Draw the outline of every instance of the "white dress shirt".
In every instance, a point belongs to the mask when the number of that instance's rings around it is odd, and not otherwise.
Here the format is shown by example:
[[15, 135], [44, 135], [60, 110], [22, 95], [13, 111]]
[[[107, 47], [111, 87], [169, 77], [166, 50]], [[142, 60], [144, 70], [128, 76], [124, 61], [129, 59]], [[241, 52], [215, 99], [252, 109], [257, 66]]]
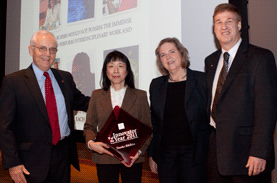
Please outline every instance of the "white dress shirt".
[[[222, 69], [224, 60], [223, 59], [223, 55], [226, 51], [223, 49], [222, 48], [222, 52], [220, 57], [219, 60], [215, 74], [213, 83], [212, 92], [212, 99], [211, 105], [210, 107], [212, 112], [212, 109], [214, 98], [216, 91], [218, 80], [221, 70]], [[228, 66], [228, 71], [229, 71], [233, 61], [235, 57], [242, 40], [241, 38], [236, 44], [236, 45], [231, 48], [228, 52], [230, 56], [229, 55]], [[216, 124], [214, 120], [210, 114], [210, 125], [216, 128]]]
[[116, 105], [120, 107], [122, 106], [122, 104], [125, 94], [127, 87], [128, 86], [126, 86], [121, 89], [116, 91], [111, 85], [110, 89], [111, 99], [112, 107], [114, 108]]

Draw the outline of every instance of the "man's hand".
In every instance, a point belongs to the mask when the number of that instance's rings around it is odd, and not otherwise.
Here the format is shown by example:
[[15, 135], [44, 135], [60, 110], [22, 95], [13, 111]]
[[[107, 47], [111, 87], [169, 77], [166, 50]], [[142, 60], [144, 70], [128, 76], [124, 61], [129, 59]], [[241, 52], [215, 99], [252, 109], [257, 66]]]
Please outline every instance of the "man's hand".
[[251, 156], [250, 155], [246, 166], [248, 169], [249, 167], [248, 175], [251, 176], [253, 175], [254, 176], [259, 174], [265, 170], [266, 162], [266, 160], [259, 158]]
[[149, 157], [149, 164], [150, 168], [153, 173], [158, 174], [158, 169], [157, 164], [153, 159], [152, 157]]
[[9, 172], [11, 176], [11, 177], [15, 183], [27, 183], [26, 179], [25, 178], [24, 174], [29, 175], [31, 174], [27, 171], [27, 170], [24, 165], [19, 165], [11, 168], [9, 168]]
[[96, 142], [90, 141], [89, 144], [90, 149], [100, 154], [104, 154], [103, 153], [107, 154], [111, 156], [114, 156], [112, 153], [105, 149], [107, 149], [110, 147], [106, 144], [101, 142]]

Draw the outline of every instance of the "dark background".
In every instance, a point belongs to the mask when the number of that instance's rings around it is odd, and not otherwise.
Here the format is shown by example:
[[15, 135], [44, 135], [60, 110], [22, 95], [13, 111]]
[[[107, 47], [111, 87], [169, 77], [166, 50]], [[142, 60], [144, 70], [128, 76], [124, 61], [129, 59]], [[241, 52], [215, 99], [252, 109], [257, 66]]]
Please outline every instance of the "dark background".
[[0, 68], [0, 87], [2, 84], [2, 79], [5, 73], [5, 54], [6, 46], [5, 48], [6, 32], [6, 14], [7, 4], [7, 0], [4, 0], [0, 1], [0, 36], [0, 45], [1, 43], [0, 49]]

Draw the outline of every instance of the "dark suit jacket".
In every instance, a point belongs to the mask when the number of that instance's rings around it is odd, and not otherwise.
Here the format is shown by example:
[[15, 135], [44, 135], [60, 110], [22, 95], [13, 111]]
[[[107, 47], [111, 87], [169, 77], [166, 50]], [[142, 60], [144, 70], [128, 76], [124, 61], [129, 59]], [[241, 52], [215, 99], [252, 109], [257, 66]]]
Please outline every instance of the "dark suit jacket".
[[[275, 60], [273, 54], [268, 50], [254, 46], [242, 41], [235, 57], [229, 71], [218, 102], [215, 116], [216, 126], [217, 160], [219, 171], [222, 175], [246, 175], [249, 169], [245, 168], [249, 156], [259, 157], [268, 160], [267, 165], [267, 170], [272, 170], [274, 166], [273, 134], [277, 117], [277, 80]], [[210, 114], [213, 80], [221, 52], [220, 49], [206, 58], [205, 62], [206, 68], [208, 87], [208, 110]]]
[[[193, 136], [193, 146], [194, 150], [193, 157], [193, 164], [195, 165], [203, 163], [206, 163], [207, 159], [208, 142], [208, 138], [210, 133], [209, 123], [206, 111], [207, 99], [206, 77], [204, 73], [196, 71], [193, 71], [188, 68], [187, 71], [187, 78], [185, 94], [185, 105], [186, 113], [190, 126], [191, 131]], [[148, 149], [147, 154], [150, 158], [151, 156], [157, 164], [160, 164], [160, 151], [161, 141], [163, 129], [164, 111], [166, 99], [167, 91], [168, 80], [168, 76], [162, 76], [152, 80], [150, 87], [151, 116], [151, 120], [153, 127], [153, 139]]]
[[[97, 132], [101, 131], [107, 120], [113, 110], [111, 101], [110, 90], [106, 91], [99, 89], [100, 90], [95, 90], [92, 94], [88, 109], [87, 114], [86, 122], [84, 128], [84, 134], [87, 144], [89, 140], [94, 140], [97, 134]], [[147, 99], [147, 95], [145, 91], [134, 89], [127, 87], [125, 95], [122, 104], [121, 108], [127, 112], [132, 116], [148, 126], [152, 127], [151, 122], [150, 112], [149, 105]], [[104, 154], [101, 155], [96, 152], [92, 152], [92, 161], [99, 164], [122, 164], [119, 160], [114, 157]], [[141, 149], [142, 153], [136, 162], [137, 163], [144, 162], [144, 154], [150, 143], [152, 136], [147, 139], [147, 140], [144, 144]]]
[[[38, 182], [43, 181], [46, 177], [48, 172], [51, 154], [52, 140], [52, 133], [45, 103], [35, 75], [31, 66], [28, 68], [9, 75], [5, 76], [0, 93], [0, 142], [3, 159], [3, 167], [7, 169], [18, 165], [23, 164], [30, 173], [34, 180]], [[72, 77], [70, 73], [54, 69], [51, 69], [60, 87], [65, 99], [66, 108], [68, 116], [68, 124], [71, 131], [69, 149], [69, 162], [79, 169], [76, 145], [72, 137], [74, 129], [73, 110], [81, 110], [86, 111], [88, 105], [89, 97], [85, 97], [76, 87]]]

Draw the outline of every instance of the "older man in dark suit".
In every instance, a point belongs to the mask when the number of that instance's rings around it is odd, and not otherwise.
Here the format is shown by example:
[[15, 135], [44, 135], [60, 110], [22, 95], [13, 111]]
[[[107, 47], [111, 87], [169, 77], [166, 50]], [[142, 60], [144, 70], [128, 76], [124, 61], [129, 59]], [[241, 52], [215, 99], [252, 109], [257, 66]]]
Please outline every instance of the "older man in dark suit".
[[270, 182], [270, 173], [274, 166], [273, 134], [277, 117], [277, 80], [275, 60], [271, 51], [247, 43], [242, 40], [240, 35], [241, 25], [241, 17], [238, 9], [230, 4], [220, 4], [215, 9], [213, 18], [214, 26], [214, 32], [222, 48], [208, 56], [205, 61], [207, 75], [209, 94], [208, 109], [212, 118], [210, 123], [214, 128], [213, 132], [210, 138], [208, 167], [209, 173], [209, 182]]
[[26, 182], [70, 182], [70, 164], [74, 164], [75, 168], [79, 169], [76, 145], [73, 138], [74, 125], [73, 116], [73, 110], [81, 110], [86, 111], [88, 106], [89, 97], [85, 97], [76, 87], [72, 77], [70, 73], [50, 68], [54, 62], [57, 50], [57, 41], [52, 33], [45, 31], [38, 31], [32, 36], [29, 48], [29, 52], [33, 59], [33, 63], [26, 69], [5, 76], [0, 93], [0, 142], [3, 159], [3, 167], [9, 170], [11, 177], [17, 183]]

